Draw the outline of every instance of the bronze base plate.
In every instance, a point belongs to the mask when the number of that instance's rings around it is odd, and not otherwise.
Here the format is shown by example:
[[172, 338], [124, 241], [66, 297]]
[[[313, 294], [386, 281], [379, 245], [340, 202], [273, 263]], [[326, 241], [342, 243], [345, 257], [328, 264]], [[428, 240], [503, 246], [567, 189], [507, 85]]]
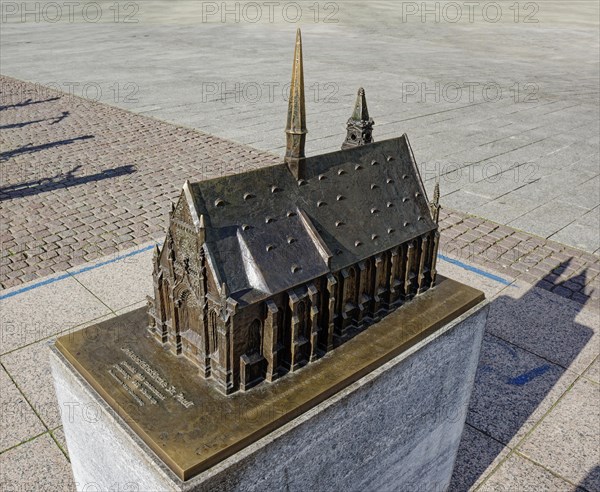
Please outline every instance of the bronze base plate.
[[138, 309], [112, 319], [59, 338], [55, 346], [108, 404], [173, 471], [183, 481], [207, 469], [290, 421], [385, 363], [441, 328], [482, 301], [484, 297], [482, 292], [452, 280], [439, 277], [438, 285], [406, 304], [320, 359], [272, 383], [263, 383], [247, 392], [238, 392], [229, 396], [222, 395], [198, 375], [198, 368], [185, 359], [164, 351], [148, 333], [145, 308]]

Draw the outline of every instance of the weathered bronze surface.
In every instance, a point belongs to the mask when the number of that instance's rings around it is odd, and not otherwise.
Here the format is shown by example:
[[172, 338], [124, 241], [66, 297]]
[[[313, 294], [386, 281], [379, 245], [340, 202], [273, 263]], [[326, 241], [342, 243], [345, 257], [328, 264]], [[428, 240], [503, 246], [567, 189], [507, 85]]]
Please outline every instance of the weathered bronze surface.
[[285, 160], [281, 164], [199, 182], [185, 182], [180, 198], [172, 207], [165, 244], [156, 248], [153, 264], [154, 293], [148, 298], [149, 330], [160, 344], [175, 355], [183, 355], [196, 365], [198, 380], [208, 380], [224, 394], [246, 391], [264, 381], [271, 382], [317, 360], [351, 337], [435, 285], [438, 241], [439, 191], [430, 204], [406, 135], [374, 143], [372, 137], [373, 120], [369, 117], [364, 90], [360, 88], [352, 117], [347, 123], [348, 137], [342, 151], [305, 158], [306, 119], [301, 34], [297, 32], [286, 130], [287, 144]]
[[272, 384], [259, 386], [248, 392], [240, 392], [227, 396], [197, 377], [197, 367], [183, 357], [175, 357], [156, 343], [148, 332], [145, 309], [141, 308], [118, 317], [59, 338], [55, 346], [101, 396], [181, 479], [185, 480], [214, 465], [306, 411], [414, 345], [483, 300], [482, 292], [452, 280], [440, 277], [437, 285], [347, 341], [333, 352]]
[[374, 122], [372, 118], [370, 118], [367, 106], [364, 88], [360, 88], [358, 92], [354, 110], [352, 115], [347, 123], [347, 136], [341, 148], [346, 149], [362, 145], [373, 143], [372, 133]]
[[307, 130], [306, 124], [305, 98], [303, 64], [301, 33], [300, 29], [297, 29], [292, 75], [288, 108], [288, 112], [286, 128], [286, 148], [285, 161], [290, 171], [294, 175], [296, 179], [303, 179], [305, 176], [305, 146]]

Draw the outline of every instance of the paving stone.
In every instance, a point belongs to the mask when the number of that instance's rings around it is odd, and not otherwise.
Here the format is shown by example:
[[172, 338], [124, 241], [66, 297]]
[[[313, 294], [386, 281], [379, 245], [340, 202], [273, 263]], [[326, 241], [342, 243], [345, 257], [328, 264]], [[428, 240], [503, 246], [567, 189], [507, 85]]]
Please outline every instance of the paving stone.
[[573, 292], [569, 289], [563, 286], [555, 286], [552, 290], [554, 293], [558, 295], [566, 298], [570, 298], [572, 296]]
[[12, 447], [46, 431], [46, 429], [12, 380], [4, 369], [0, 366], [0, 452]]
[[585, 377], [597, 383], [600, 383], [600, 358], [596, 358], [596, 359], [590, 366], [586, 371], [584, 374]]
[[[49, 434], [45, 434], [35, 439], [10, 450], [0, 456], [0, 490], [7, 492], [36, 491], [58, 491], [65, 492], [74, 491], [75, 487], [69, 462]], [[92, 491], [94, 484], [87, 484]]]
[[508, 225], [520, 229], [529, 231], [533, 233], [547, 238], [552, 236], [578, 218], [588, 212], [588, 209], [576, 206], [556, 199], [555, 201], [545, 204], [526, 214], [508, 223]]
[[0, 300], [0, 355], [79, 325], [91, 319], [97, 318], [110, 312], [109, 308], [104, 305], [78, 282], [71, 278], [60, 280], [60, 290], [52, 283], [21, 293], [17, 296], [7, 298]]
[[479, 490], [483, 492], [503, 492], [507, 491], [530, 492], [546, 491], [559, 492], [575, 492], [581, 490], [564, 480], [555, 476], [540, 466], [535, 464], [519, 455], [513, 453], [502, 465], [483, 485]]
[[62, 426], [59, 427], [54, 429], [51, 432], [52, 437], [53, 437], [63, 452], [67, 457], [68, 459], [68, 450], [66, 442], [66, 440]]
[[56, 400], [53, 381], [48, 360], [48, 341], [41, 341], [10, 353], [0, 358], [0, 360], [9, 372], [46, 426], [51, 429], [61, 425], [60, 412]]
[[590, 231], [598, 231], [600, 228], [600, 219], [597, 214], [600, 213], [597, 208], [589, 213], [594, 215], [589, 218], [583, 217], [576, 219], [551, 236], [552, 239], [589, 251], [594, 251], [600, 247], [600, 239], [597, 234], [590, 234]]
[[[496, 299], [490, 313], [488, 324], [488, 331], [497, 336], [580, 375], [597, 356], [599, 334], [598, 313], [591, 309], [587, 309], [580, 304], [560, 297], [543, 289], [522, 284], [517, 287], [504, 291], [504, 295]], [[548, 287], [544, 282], [541, 287]]]
[[577, 292], [570, 296], [573, 300], [581, 304], [586, 304], [589, 300], [590, 302], [590, 296]]
[[598, 447], [600, 440], [600, 404], [600, 385], [581, 377], [563, 397], [520, 447], [519, 451], [548, 469], [587, 490], [600, 490], [600, 451]]
[[153, 249], [126, 258], [121, 256], [127, 254], [130, 250], [115, 249], [115, 254], [108, 258], [106, 256], [102, 257], [101, 263], [114, 260], [114, 264], [92, 269], [76, 275], [76, 280], [91, 291], [105, 304], [115, 311], [139, 301], [145, 301], [147, 295], [151, 295], [153, 291], [152, 268]]
[[509, 449], [493, 439], [467, 424], [464, 429], [459, 449], [452, 479], [447, 492], [462, 492], [475, 489], [508, 453]]
[[[474, 388], [466, 422], [477, 429], [512, 449], [548, 410], [577, 378], [576, 374], [492, 335], [485, 335]], [[491, 311], [495, 307], [492, 302]]]

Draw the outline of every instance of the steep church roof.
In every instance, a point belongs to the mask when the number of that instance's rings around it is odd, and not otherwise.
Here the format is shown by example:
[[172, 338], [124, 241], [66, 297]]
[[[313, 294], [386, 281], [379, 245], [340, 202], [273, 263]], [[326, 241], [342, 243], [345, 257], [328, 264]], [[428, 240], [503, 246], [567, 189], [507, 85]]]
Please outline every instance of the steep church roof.
[[425, 192], [406, 135], [398, 138], [308, 158], [305, 164], [304, 179], [297, 180], [285, 164], [268, 167], [239, 174], [188, 184], [184, 193], [194, 217], [204, 221], [205, 247], [220, 285], [225, 282], [230, 297], [243, 304], [257, 301], [271, 295], [307, 282], [330, 271], [337, 271], [435, 229]]
[[286, 152], [283, 164], [195, 183], [186, 182], [182, 194], [189, 206], [190, 217], [203, 243], [207, 258], [222, 296], [228, 296], [242, 304], [256, 302], [272, 295], [308, 282], [329, 272], [334, 272], [385, 251], [435, 229], [437, 225], [432, 218], [423, 185], [406, 136], [370, 144], [372, 122], [368, 114], [364, 90], [360, 89], [351, 121], [366, 125], [367, 136], [344, 146], [342, 151], [306, 158], [304, 150], [306, 133], [301, 33], [297, 30], [286, 132]]

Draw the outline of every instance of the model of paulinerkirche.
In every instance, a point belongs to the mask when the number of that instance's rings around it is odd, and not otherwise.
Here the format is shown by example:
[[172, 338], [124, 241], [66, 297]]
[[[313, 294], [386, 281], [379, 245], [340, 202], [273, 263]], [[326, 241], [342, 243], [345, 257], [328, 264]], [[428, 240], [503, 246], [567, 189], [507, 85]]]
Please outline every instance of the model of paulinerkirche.
[[178, 356], [186, 357], [198, 367], [198, 373], [189, 376], [207, 379], [225, 394], [248, 389], [262, 381], [270, 382], [313, 361], [435, 284], [438, 241], [439, 191], [436, 185], [433, 202], [429, 203], [406, 135], [385, 141], [372, 142], [373, 120], [369, 118], [364, 91], [360, 88], [354, 111], [347, 125], [348, 133], [341, 151], [307, 158], [304, 151], [306, 135], [302, 47], [298, 30], [286, 128], [287, 142], [285, 161], [280, 165], [199, 182], [186, 182], [178, 202], [172, 207], [167, 237], [163, 247], [154, 249], [154, 298], [148, 298], [149, 328], [157, 341]]

